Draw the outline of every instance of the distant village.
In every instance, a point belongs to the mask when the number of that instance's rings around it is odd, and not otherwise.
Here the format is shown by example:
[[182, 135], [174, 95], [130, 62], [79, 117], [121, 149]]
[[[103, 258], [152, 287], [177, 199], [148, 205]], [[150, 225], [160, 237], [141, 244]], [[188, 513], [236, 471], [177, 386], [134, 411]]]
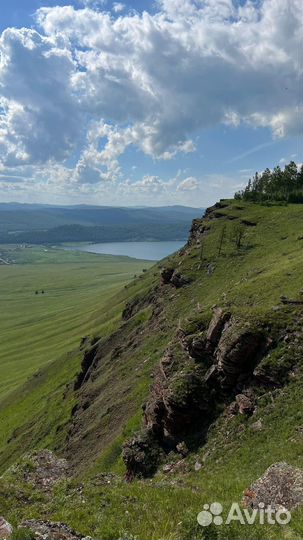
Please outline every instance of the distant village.
[[14, 259], [14, 255], [13, 254], [27, 248], [31, 248], [32, 246], [25, 244], [21, 244], [19, 245], [12, 246], [6, 247], [0, 246], [0, 265], [7, 265], [16, 264], [17, 261]]

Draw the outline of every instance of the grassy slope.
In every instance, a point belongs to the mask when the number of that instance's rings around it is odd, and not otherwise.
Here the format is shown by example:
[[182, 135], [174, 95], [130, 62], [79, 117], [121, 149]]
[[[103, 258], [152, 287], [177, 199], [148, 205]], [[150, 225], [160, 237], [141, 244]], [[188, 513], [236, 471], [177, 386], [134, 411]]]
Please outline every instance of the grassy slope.
[[[2, 308], [0, 315], [0, 416], [1, 420], [0, 445], [1, 450], [14, 429], [26, 420], [33, 423], [36, 414], [42, 409], [43, 400], [48, 401], [49, 394], [65, 381], [68, 382], [80, 363], [79, 345], [81, 337], [87, 334], [98, 335], [113, 328], [121, 308], [119, 302], [108, 307], [109, 300], [115, 294], [137, 273], [144, 267], [151, 266], [149, 262], [132, 260], [126, 257], [101, 256], [77, 252], [67, 252], [53, 249], [47, 252], [42, 247], [11, 252], [17, 264], [6, 266], [0, 266], [0, 296]], [[24, 382], [31, 391], [25, 402], [22, 398]], [[36, 295], [34, 291], [43, 289], [45, 294]], [[74, 354], [67, 354], [75, 348], [78, 352]], [[104, 311], [108, 312], [109, 316], [104, 317]], [[36, 384], [43, 379], [45, 384]], [[42, 373], [44, 366], [50, 366]]]
[[[223, 414], [210, 431], [206, 445], [188, 458], [188, 473], [163, 477], [161, 470], [153, 481], [137, 481], [128, 486], [118, 479], [99, 487], [93, 479], [98, 472], [108, 470], [124, 473], [120, 456], [121, 444], [125, 437], [139, 427], [141, 420], [141, 407], [150, 386], [150, 375], [178, 326], [184, 326], [199, 318], [210, 319], [212, 305], [227, 306], [238, 318], [269, 322], [273, 326], [285, 326], [291, 330], [302, 327], [302, 309], [285, 307], [278, 311], [271, 309], [280, 304], [280, 295], [298, 299], [302, 286], [303, 250], [303, 207], [294, 205], [286, 207], [264, 207], [234, 202], [220, 212], [226, 216], [209, 221], [210, 232], [203, 242], [203, 258], [201, 262], [201, 247], [193, 245], [186, 255], [171, 257], [170, 264], [179, 265], [181, 272], [192, 277], [194, 281], [190, 286], [177, 291], [168, 287], [161, 291], [162, 314], [156, 325], [150, 318], [147, 308], [123, 325], [118, 339], [126, 346], [117, 360], [106, 353], [93, 381], [83, 391], [83, 397], [68, 393], [69, 406], [90, 395], [91, 401], [88, 415], [80, 423], [73, 443], [77, 449], [82, 481], [86, 468], [84, 496], [79, 497], [72, 484], [62, 485], [51, 502], [37, 503], [34, 493], [30, 508], [19, 502], [13, 511], [14, 498], [2, 500], [3, 511], [16, 522], [22, 516], [44, 516], [65, 521], [85, 533], [106, 539], [115, 538], [124, 531], [142, 538], [159, 539], [195, 538], [195, 516], [204, 504], [218, 500], [228, 506], [231, 502], [241, 500], [243, 490], [271, 464], [283, 460], [302, 467], [302, 435], [299, 428], [303, 425], [302, 402], [302, 366], [283, 390], [276, 390], [260, 400], [256, 416], [252, 420], [237, 416], [231, 419]], [[291, 525], [282, 530], [275, 526], [232, 526], [210, 531], [210, 538], [226, 539], [300, 539], [303, 534], [303, 515], [299, 510], [294, 513]], [[52, 418], [51, 438], [45, 432], [39, 441], [33, 430], [28, 429], [36, 445], [64, 448], [64, 427], [56, 433], [55, 424], [69, 421], [66, 407], [65, 413]], [[151, 270], [118, 295], [118, 303], [134, 295], [142, 294], [159, 283], [158, 271]], [[255, 222], [256, 226], [247, 227], [243, 250], [237, 251], [229, 239], [236, 224], [243, 219]], [[53, 387], [50, 403], [60, 407], [62, 396], [59, 385], [68, 380], [68, 375], [51, 366], [57, 376], [49, 372]], [[26, 406], [32, 411], [32, 404], [45, 390], [43, 380], [35, 383], [35, 390], [24, 388], [24, 395], [13, 407]], [[20, 453], [20, 447], [28, 432], [24, 428], [8, 447], [10, 452]], [[294, 357], [296, 350], [279, 348], [277, 358], [272, 359], [274, 369], [286, 353]], [[225, 223], [227, 228], [222, 254], [218, 255], [219, 236]], [[253, 430], [251, 424], [262, 417], [263, 429], [259, 433]], [[195, 472], [193, 466], [196, 459], [205, 462], [200, 472]], [[40, 423], [47, 418], [47, 408], [39, 407]], [[215, 265], [215, 272], [210, 277], [206, 270], [208, 262]], [[77, 372], [77, 359], [70, 354], [71, 367]], [[204, 538], [204, 530], [199, 530], [197, 538]]]

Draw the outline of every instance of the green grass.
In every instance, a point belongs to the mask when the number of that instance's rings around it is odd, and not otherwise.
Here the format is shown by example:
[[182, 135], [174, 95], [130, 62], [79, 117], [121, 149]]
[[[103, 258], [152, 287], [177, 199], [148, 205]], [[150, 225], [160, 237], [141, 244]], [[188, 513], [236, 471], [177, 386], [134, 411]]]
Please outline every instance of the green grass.
[[[120, 454], [123, 441], [139, 429], [142, 423], [142, 405], [148, 396], [152, 372], [179, 328], [195, 326], [197, 321], [209, 321], [214, 305], [228, 308], [238, 320], [270, 326], [270, 332], [302, 330], [303, 318], [302, 308], [281, 306], [280, 295], [295, 299], [302, 299], [303, 237], [303, 205], [269, 207], [228, 201], [228, 207], [219, 210], [225, 217], [208, 221], [209, 233], [203, 240], [203, 252], [201, 258], [201, 246], [191, 246], [183, 257], [177, 254], [143, 274], [113, 296], [96, 302], [97, 275], [92, 272], [92, 296], [86, 312], [82, 302], [82, 314], [92, 315], [94, 332], [105, 337], [120, 326], [120, 331], [113, 336], [111, 346], [104, 353], [92, 380], [77, 394], [72, 391], [71, 382], [79, 368], [80, 352], [62, 355], [58, 349], [55, 362], [49, 362], [36, 378], [30, 380], [0, 408], [0, 419], [4, 427], [0, 457], [2, 471], [26, 450], [35, 447], [48, 447], [67, 455], [75, 467], [75, 479], [60, 485], [51, 499], [41, 501], [41, 494], [7, 475], [0, 484], [0, 512], [16, 524], [25, 516], [64, 521], [82, 533], [106, 540], [135, 537], [144, 540], [195, 540], [298, 540], [303, 538], [303, 509], [294, 510], [291, 523], [287, 527], [254, 525], [248, 526], [233, 525], [206, 531], [196, 526], [196, 516], [204, 504], [219, 501], [227, 510], [232, 502], [241, 502], [243, 491], [273, 463], [283, 461], [302, 468], [302, 390], [303, 386], [302, 357], [298, 348], [303, 342], [281, 344], [266, 361], [276, 375], [295, 362], [296, 367], [289, 383], [261, 396], [255, 416], [251, 418], [222, 414], [210, 429], [205, 443], [186, 459], [187, 472], [165, 475], [161, 468], [154, 479], [126, 484], [123, 479], [124, 469]], [[159, 269], [164, 264], [175, 266], [183, 274], [192, 277], [192, 284], [177, 291], [170, 286], [154, 290], [162, 310], [157, 316], [152, 316], [154, 304], [145, 305], [129, 322], [119, 322], [125, 302], [135, 297], [144, 297], [154, 288], [159, 286]], [[71, 424], [70, 411], [75, 402], [81, 407], [86, 399], [90, 407], [82, 413], [76, 432], [67, 442], [66, 435]], [[243, 219], [253, 222], [256, 226], [246, 226], [242, 247], [238, 250], [232, 240], [235, 227]], [[113, 471], [117, 476], [101, 485], [96, 482], [99, 472]], [[85, 315], [74, 329], [75, 347], [86, 323]], [[226, 237], [220, 256], [218, 250], [220, 234], [225, 223]], [[251, 425], [258, 419], [262, 419], [262, 431], [255, 431]], [[197, 460], [204, 465], [197, 473], [193, 466]], [[167, 462], [179, 460], [175, 453], [167, 456]], [[216, 269], [208, 276], [207, 267], [211, 263]], [[27, 505], [20, 495], [20, 489], [25, 491]], [[80, 483], [84, 484], [83, 495], [77, 488]], [[81, 284], [79, 280], [79, 294], [81, 298]], [[6, 444], [13, 432], [15, 436]]]
[[[75, 347], [83, 335], [98, 333], [102, 330], [101, 320], [103, 315], [102, 309], [111, 297], [118, 291], [137, 273], [150, 264], [144, 261], [138, 261], [123, 257], [102, 256], [62, 250], [38, 248], [28, 248], [13, 253], [17, 264], [0, 266], [0, 300], [1, 304], [0, 321], [0, 395], [2, 399], [19, 386], [36, 371]], [[40, 291], [37, 296], [34, 291]]]

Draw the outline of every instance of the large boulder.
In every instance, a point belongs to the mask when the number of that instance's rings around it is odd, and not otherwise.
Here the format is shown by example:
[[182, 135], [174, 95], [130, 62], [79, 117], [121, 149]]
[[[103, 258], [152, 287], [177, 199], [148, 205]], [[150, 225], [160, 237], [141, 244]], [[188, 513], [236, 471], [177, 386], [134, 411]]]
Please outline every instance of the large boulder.
[[271, 506], [272, 509], [278, 509], [282, 507], [290, 510], [303, 505], [303, 470], [292, 466], [284, 462], [280, 462], [272, 465], [267, 469], [263, 476], [254, 482], [244, 493], [244, 497], [243, 502], [246, 507], [258, 508], [261, 502], [267, 507]]

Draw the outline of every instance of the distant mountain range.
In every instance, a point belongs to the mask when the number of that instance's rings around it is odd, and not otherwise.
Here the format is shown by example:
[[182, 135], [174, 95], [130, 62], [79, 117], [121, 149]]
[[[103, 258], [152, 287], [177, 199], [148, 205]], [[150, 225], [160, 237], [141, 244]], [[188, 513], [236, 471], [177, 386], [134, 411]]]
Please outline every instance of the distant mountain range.
[[6, 203], [0, 203], [0, 243], [16, 243], [20, 242], [39, 243], [52, 243], [86, 241], [104, 242], [118, 240], [122, 241], [141, 240], [177, 240], [186, 238], [192, 220], [203, 215], [203, 209], [182, 206], [144, 207], [116, 207], [83, 205], [69, 206], [61, 206], [34, 204]]

